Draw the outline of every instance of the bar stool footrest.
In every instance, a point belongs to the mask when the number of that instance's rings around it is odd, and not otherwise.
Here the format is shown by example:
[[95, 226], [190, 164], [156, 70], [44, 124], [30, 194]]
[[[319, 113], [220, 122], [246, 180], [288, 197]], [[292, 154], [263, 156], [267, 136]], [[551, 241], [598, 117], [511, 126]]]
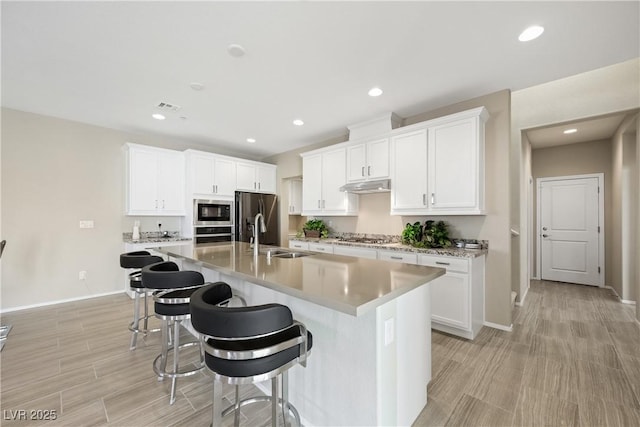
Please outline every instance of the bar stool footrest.
[[[272, 402], [272, 396], [256, 396], [254, 397], [248, 398], [240, 401], [239, 408], [249, 404], [260, 402], [266, 402], [264, 401]], [[299, 414], [296, 408], [289, 402], [287, 402], [288, 411], [292, 414], [296, 421], [298, 427], [302, 426]], [[236, 404], [233, 404], [223, 410], [221, 416], [224, 417], [234, 412]], [[278, 398], [278, 404], [281, 408], [283, 404], [283, 399]], [[286, 426], [286, 419], [285, 424]]]
[[[143, 334], [145, 335], [149, 333], [160, 332], [161, 328], [146, 329], [138, 327], [137, 329], [133, 327], [134, 322], [133, 321], [129, 323], [128, 330], [132, 332]], [[155, 315], [149, 315], [147, 316], [143, 316], [137, 319], [139, 324], [142, 321], [147, 320], [153, 318], [155, 318]]]
[[[167, 378], [178, 378], [190, 376], [202, 371], [205, 367], [204, 361], [200, 358], [199, 365], [200, 366], [192, 367], [190, 366], [195, 362], [189, 362], [183, 369], [179, 369], [178, 372], [164, 372], [160, 369], [160, 365], [162, 354], [160, 354], [153, 360], [153, 368], [154, 372], [160, 379]], [[182, 349], [194, 346], [198, 346], [201, 344], [197, 341], [193, 341], [178, 345], [178, 349]], [[173, 347], [169, 347], [168, 354], [169, 354], [173, 351]]]

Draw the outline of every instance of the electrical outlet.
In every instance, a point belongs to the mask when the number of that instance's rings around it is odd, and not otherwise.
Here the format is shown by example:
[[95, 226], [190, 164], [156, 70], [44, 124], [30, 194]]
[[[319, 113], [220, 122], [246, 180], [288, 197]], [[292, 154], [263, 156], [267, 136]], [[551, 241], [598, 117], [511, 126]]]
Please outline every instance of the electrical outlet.
[[79, 280], [86, 280], [87, 276], [87, 271], [83, 271], [85, 270], [79, 272]]
[[94, 221], [92, 220], [80, 220], [79, 225], [80, 228], [83, 229], [90, 229], [94, 228]]

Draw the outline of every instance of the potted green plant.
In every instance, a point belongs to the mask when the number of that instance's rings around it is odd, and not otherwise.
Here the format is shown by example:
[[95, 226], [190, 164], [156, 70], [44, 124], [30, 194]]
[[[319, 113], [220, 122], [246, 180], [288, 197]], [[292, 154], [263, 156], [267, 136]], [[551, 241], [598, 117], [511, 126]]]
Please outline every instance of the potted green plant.
[[328, 229], [323, 220], [319, 219], [309, 219], [303, 226], [303, 230], [306, 238], [326, 238], [328, 235]]
[[424, 248], [439, 248], [451, 246], [451, 242], [448, 236], [448, 229], [446, 223], [442, 221], [438, 221], [428, 220], [423, 224], [416, 222], [413, 224], [407, 223], [401, 235], [402, 243], [415, 247]]

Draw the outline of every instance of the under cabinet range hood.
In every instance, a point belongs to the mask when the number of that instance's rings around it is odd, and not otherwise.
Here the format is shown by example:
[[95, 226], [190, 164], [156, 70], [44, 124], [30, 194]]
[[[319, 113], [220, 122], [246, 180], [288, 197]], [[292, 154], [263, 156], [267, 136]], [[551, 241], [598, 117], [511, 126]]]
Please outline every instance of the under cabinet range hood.
[[339, 188], [340, 191], [359, 194], [363, 194], [385, 192], [390, 192], [390, 179], [383, 179], [381, 180], [375, 180], [353, 183], [348, 183], [343, 186]]

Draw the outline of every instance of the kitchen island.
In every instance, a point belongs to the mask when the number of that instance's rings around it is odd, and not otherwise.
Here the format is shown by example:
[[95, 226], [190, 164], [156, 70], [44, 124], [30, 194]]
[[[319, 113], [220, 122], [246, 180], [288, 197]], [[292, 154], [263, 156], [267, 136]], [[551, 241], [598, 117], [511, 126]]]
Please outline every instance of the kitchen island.
[[267, 255], [269, 247], [263, 246], [258, 258], [254, 257], [249, 245], [243, 242], [163, 247], [155, 250], [183, 264], [183, 268], [200, 269], [208, 281], [224, 280], [251, 305], [279, 302], [290, 307], [295, 318], [303, 322], [314, 335], [314, 345], [307, 367], [296, 366], [289, 372], [290, 399], [299, 411], [305, 425], [411, 425], [427, 402], [427, 385], [431, 377], [431, 336], [429, 282], [445, 273], [444, 269], [335, 255], [310, 253], [306, 256], [287, 258]]

